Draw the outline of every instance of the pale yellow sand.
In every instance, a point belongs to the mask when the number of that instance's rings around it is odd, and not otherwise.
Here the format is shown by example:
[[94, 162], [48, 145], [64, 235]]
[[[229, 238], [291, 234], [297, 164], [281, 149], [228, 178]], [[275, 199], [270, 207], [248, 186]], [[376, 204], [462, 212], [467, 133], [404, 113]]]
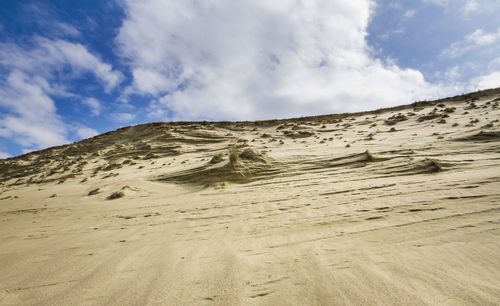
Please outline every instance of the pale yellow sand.
[[[0, 304], [5, 305], [124, 305], [164, 304], [173, 305], [283, 305], [287, 304], [348, 305], [500, 305], [500, 126], [499, 89], [444, 102], [444, 107], [432, 103], [417, 111], [410, 108], [344, 118], [340, 123], [333, 117], [293, 120], [282, 126], [284, 122], [182, 125], [153, 124], [123, 129], [65, 147], [56, 148], [0, 162]], [[254, 156], [240, 157], [235, 167], [228, 164], [227, 149], [231, 147], [252, 148]], [[400, 112], [407, 120], [389, 126], [383, 121]], [[436, 108], [437, 117], [419, 122], [419, 118]], [[222, 163], [208, 163], [218, 151], [224, 154]], [[112, 193], [122, 191], [123, 197], [107, 200]], [[472, 97], [477, 107], [466, 110]], [[446, 107], [456, 107], [454, 112], [446, 113]], [[438, 123], [444, 113], [446, 123]]]

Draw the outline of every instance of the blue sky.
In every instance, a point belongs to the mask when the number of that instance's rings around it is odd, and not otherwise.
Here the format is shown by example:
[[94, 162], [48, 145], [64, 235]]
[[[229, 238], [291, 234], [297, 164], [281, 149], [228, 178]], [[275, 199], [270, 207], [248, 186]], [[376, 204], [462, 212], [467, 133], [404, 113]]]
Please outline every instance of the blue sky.
[[113, 1], [0, 1], [0, 158], [75, 141], [124, 126], [153, 121], [192, 120], [252, 120], [367, 110], [453, 95], [475, 90], [500, 86], [500, 0], [426, 0], [404, 1], [344, 0], [241, 0], [185, 1], [153, 0], [119, 0]]

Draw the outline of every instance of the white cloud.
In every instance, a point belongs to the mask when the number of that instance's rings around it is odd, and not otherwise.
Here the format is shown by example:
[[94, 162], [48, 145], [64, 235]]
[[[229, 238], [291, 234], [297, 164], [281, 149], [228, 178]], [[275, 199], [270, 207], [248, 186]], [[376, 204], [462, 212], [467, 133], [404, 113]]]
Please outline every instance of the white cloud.
[[41, 3], [36, 4], [27, 2], [22, 5], [22, 12], [30, 17], [31, 21], [35, 22], [38, 29], [42, 32], [47, 36], [54, 37], [62, 37], [66, 36], [73, 37], [81, 37], [81, 32], [71, 25], [60, 21], [54, 20], [54, 16], [58, 16], [58, 12], [49, 5]]
[[95, 136], [99, 134], [96, 130], [91, 128], [85, 127], [80, 127], [82, 128], [78, 128], [77, 131], [76, 130], [78, 136], [83, 139], [89, 138]]
[[401, 9], [402, 7], [401, 3], [397, 0], [393, 1], [391, 1], [388, 5], [389, 8], [396, 9]]
[[6, 81], [0, 89], [0, 105], [6, 109], [10, 110], [10, 113], [0, 116], [0, 136], [4, 137], [8, 137], [13, 141], [27, 147], [35, 147], [39, 148], [48, 146], [57, 145], [68, 142], [66, 138], [66, 127], [56, 113], [54, 101], [49, 97], [41, 84], [34, 80], [24, 73], [16, 70], [10, 73]]
[[158, 93], [169, 91], [175, 89], [175, 83], [171, 81], [160, 73], [152, 69], [145, 69], [137, 68], [132, 71], [134, 83], [133, 86], [135, 91], [143, 93], [149, 93], [155, 95], [160, 94]]
[[416, 12], [416, 10], [415, 9], [411, 9], [409, 10], [404, 13], [404, 17], [407, 18], [411, 18], [415, 16]]
[[72, 67], [92, 72], [105, 83], [107, 91], [109, 91], [115, 87], [121, 81], [122, 77], [121, 73], [112, 69], [111, 65], [104, 63], [99, 59], [93, 55], [82, 45], [60, 40], [53, 41], [47, 40], [41, 40], [41, 45], [48, 50], [50, 55], [57, 58], [61, 58], [71, 65]]
[[447, 9], [460, 11], [463, 15], [468, 16], [474, 14], [478, 14], [495, 12], [500, 6], [500, 2], [497, 0], [423, 0], [424, 3], [428, 3], [440, 6]]
[[369, 19], [374, 3], [368, 0], [305, 1], [301, 2], [284, 0], [274, 1], [227, 0], [209, 1], [171, 1], [157, 0], [139, 1], [125, 0], [126, 17], [116, 40], [122, 56], [130, 63], [134, 78], [132, 92], [153, 95], [154, 101], [150, 111], [155, 114], [165, 114], [162, 108], [174, 113], [174, 119], [250, 119], [291, 116], [371, 109], [410, 102], [416, 99], [442, 95], [444, 91], [427, 83], [419, 71], [406, 69], [372, 58], [365, 39]]
[[[76, 96], [67, 90], [68, 81], [84, 73], [92, 73], [103, 82], [106, 90], [110, 90], [118, 85], [122, 78], [121, 73], [113, 70], [109, 64], [104, 63], [98, 58], [90, 53], [83, 45], [61, 40], [54, 40], [38, 37], [34, 39], [34, 44], [31, 48], [23, 47], [10, 43], [0, 43], [0, 65], [3, 69], [3, 74], [0, 75], [0, 106], [4, 111], [0, 116], [0, 136], [22, 145], [25, 150], [30, 150], [68, 143], [68, 127], [58, 115], [55, 103], [52, 97], [67, 97]], [[101, 108], [98, 100], [88, 99], [83, 102], [89, 106], [94, 114], [99, 113]]]
[[498, 77], [500, 73], [500, 57], [497, 56], [500, 54], [500, 28], [495, 32], [486, 32], [482, 29], [478, 29], [467, 35], [461, 40], [452, 44], [451, 46], [443, 51], [441, 55], [443, 57], [456, 58], [460, 57], [461, 63], [448, 71], [445, 76], [457, 79], [463, 75], [476, 77], [466, 80], [465, 88], [469, 90], [474, 90], [490, 88], [495, 88], [500, 86], [500, 80]]
[[97, 116], [101, 113], [102, 107], [101, 103], [96, 99], [94, 98], [85, 98], [83, 101], [84, 104], [89, 107], [92, 114], [92, 115]]
[[499, 40], [500, 38], [500, 29], [495, 33], [486, 33], [481, 29], [479, 29], [470, 34], [465, 37], [465, 42], [469, 45], [476, 45], [479, 47], [487, 46], [492, 44]]
[[447, 70], [444, 75], [445, 76], [447, 80], [452, 81], [457, 79], [460, 78], [461, 74], [460, 71], [460, 67], [458, 66], [454, 66], [448, 69]]
[[26, 149], [22, 149], [21, 154], [26, 154], [30, 153], [37, 150], [32, 149], [28, 149], [24, 148]]
[[11, 157], [11, 155], [7, 153], [3, 152], [0, 152], [0, 159], [3, 159]]
[[448, 6], [450, 4], [450, 0], [423, 0], [424, 3], [430, 3], [441, 6]]
[[110, 116], [113, 121], [120, 123], [127, 123], [135, 119], [136, 116], [134, 114], [128, 113], [114, 113], [110, 114]]
[[463, 9], [464, 13], [467, 15], [477, 11], [479, 8], [479, 7], [478, 3], [474, 0], [471, 0], [467, 1]]
[[473, 79], [471, 83], [475, 88], [476, 90], [494, 88], [500, 87], [500, 71], [496, 71], [491, 73], [487, 75], [477, 77]]
[[491, 71], [500, 71], [500, 57], [498, 57], [491, 60], [488, 65], [488, 69]]
[[404, 28], [400, 27], [402, 28], [396, 28], [392, 30], [388, 30], [388, 31], [381, 35], [380, 36], [381, 38], [385, 40], [390, 39], [394, 36], [398, 36], [406, 34]]
[[467, 35], [460, 41], [453, 43], [450, 47], [446, 49], [442, 52], [442, 56], [445, 56], [453, 58], [458, 57], [470, 52], [478, 50], [485, 51], [485, 49], [492, 48], [500, 50], [500, 28], [495, 32], [486, 32], [482, 29], [477, 29], [472, 33]]
[[95, 56], [90, 53], [83, 45], [58, 39], [54, 40], [38, 37], [35, 40], [35, 48], [28, 49], [14, 44], [6, 43], [0, 44], [0, 64], [7, 68], [21, 70], [27, 73], [40, 75], [45, 78], [52, 78], [55, 71], [61, 73], [66, 65], [70, 67], [74, 76], [87, 72], [91, 72], [98, 78], [104, 82], [106, 90], [110, 90], [120, 83], [123, 77], [121, 73], [112, 69], [111, 65], [105, 63]]
[[56, 31], [59, 33], [69, 36], [75, 37], [79, 37], [81, 34], [81, 32], [79, 31], [74, 27], [66, 23], [60, 22], [55, 22], [51, 23], [55, 31]]

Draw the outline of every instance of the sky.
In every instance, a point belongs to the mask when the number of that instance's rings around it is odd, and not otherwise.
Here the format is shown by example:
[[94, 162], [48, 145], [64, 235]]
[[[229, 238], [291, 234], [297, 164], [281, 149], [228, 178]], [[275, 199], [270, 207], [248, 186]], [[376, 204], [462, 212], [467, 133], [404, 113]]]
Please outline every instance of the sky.
[[500, 0], [245, 0], [158, 0], [14, 1], [0, 0], [0, 159], [57, 145], [66, 144], [125, 126], [156, 121], [203, 120], [255, 120], [368, 110], [455, 95], [500, 86]]

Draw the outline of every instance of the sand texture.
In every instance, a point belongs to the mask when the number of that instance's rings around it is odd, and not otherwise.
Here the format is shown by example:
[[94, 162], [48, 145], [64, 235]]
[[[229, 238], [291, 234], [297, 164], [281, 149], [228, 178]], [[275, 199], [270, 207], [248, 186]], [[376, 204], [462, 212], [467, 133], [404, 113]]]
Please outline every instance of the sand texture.
[[124, 128], [69, 145], [52, 148], [0, 161], [0, 305], [374, 305], [500, 305], [500, 88], [432, 102], [426, 102], [371, 112], [255, 122], [208, 122], [154, 123]]

